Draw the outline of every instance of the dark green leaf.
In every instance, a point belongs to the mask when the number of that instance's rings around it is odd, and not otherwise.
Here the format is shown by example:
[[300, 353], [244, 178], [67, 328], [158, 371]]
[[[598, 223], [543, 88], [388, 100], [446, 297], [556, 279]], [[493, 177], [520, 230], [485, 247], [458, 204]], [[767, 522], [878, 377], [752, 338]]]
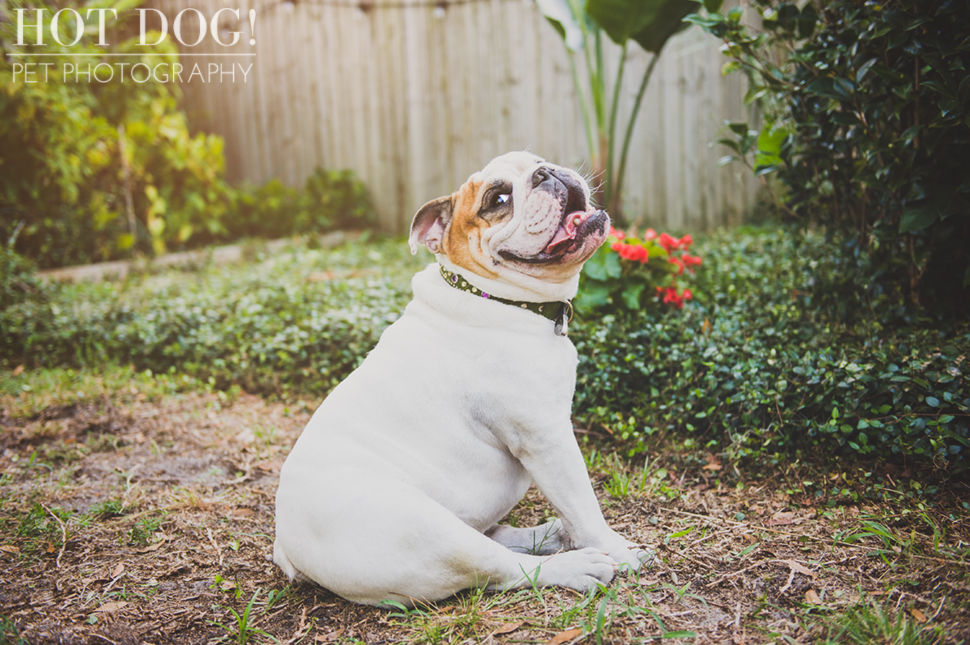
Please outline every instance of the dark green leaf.
[[900, 221], [899, 230], [900, 234], [917, 232], [925, 229], [941, 218], [947, 217], [955, 211], [957, 206], [952, 193], [932, 198], [923, 199], [905, 206]]
[[687, 26], [683, 19], [699, 7], [698, 0], [588, 0], [586, 10], [589, 15], [609, 36], [615, 43], [622, 44], [631, 39], [635, 41], [647, 51], [657, 54], [671, 36]]
[[807, 2], [798, 17], [798, 34], [800, 38], [805, 39], [811, 38], [815, 32], [818, 20], [818, 16], [813, 2]]
[[627, 307], [631, 310], [636, 310], [640, 309], [640, 298], [646, 284], [641, 282], [632, 284], [625, 288], [622, 293], [622, 296]]

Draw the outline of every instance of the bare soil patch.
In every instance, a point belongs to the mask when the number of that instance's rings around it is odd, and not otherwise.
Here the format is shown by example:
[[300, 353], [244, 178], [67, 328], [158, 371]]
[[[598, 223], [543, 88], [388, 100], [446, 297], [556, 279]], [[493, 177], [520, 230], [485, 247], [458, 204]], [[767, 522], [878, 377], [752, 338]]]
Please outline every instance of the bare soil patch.
[[[593, 455], [590, 466], [609, 521], [622, 532], [658, 552], [658, 562], [635, 576], [621, 577], [594, 599], [560, 589], [500, 594], [470, 593], [408, 614], [353, 605], [311, 584], [290, 585], [271, 562], [274, 499], [280, 465], [310, 416], [305, 406], [270, 402], [251, 395], [185, 394], [150, 400], [128, 390], [101, 400], [47, 408], [31, 418], [0, 417], [0, 589], [0, 642], [59, 643], [208, 643], [213, 641], [307, 643], [483, 642], [498, 643], [624, 643], [665, 638], [697, 643], [815, 642], [831, 637], [867, 603], [891, 621], [904, 621], [925, 642], [959, 642], [969, 635], [967, 562], [970, 534], [960, 494], [944, 491], [932, 501], [829, 503], [830, 496], [793, 490], [792, 474], [768, 476], [738, 472], [715, 457], [691, 464], [662, 453], [645, 473]], [[542, 521], [551, 512], [534, 489], [509, 518], [520, 526]], [[836, 474], [823, 490], [850, 486]], [[230, 610], [242, 615], [256, 594], [243, 629]]]

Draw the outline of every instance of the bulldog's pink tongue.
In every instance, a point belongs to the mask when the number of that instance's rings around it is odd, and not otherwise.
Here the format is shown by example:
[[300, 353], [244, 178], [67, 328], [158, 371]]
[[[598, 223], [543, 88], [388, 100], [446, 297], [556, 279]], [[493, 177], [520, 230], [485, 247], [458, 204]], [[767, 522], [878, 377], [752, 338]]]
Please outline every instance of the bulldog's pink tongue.
[[554, 253], [559, 246], [575, 239], [577, 228], [591, 213], [584, 211], [577, 211], [566, 216], [560, 224], [552, 239], [546, 247], [545, 252], [550, 254]]

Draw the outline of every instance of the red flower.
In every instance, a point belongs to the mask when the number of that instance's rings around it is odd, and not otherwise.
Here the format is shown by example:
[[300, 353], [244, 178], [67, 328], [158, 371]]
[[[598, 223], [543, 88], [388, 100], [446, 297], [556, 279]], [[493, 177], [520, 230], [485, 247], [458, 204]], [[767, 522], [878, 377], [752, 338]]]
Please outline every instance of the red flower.
[[676, 238], [674, 238], [665, 232], [660, 234], [658, 242], [669, 254], [672, 250], [677, 248], [681, 242]]
[[683, 272], [685, 267], [685, 263], [680, 259], [672, 256], [668, 258], [669, 262], [676, 265], [678, 268], [677, 275], [681, 275]]
[[610, 235], [620, 241], [625, 240], [625, 232], [614, 229], [611, 225], [610, 230]]
[[682, 308], [682, 302], [681, 298], [677, 295], [675, 287], [668, 287], [665, 291], [663, 301], [666, 304], [670, 304], [678, 308]]
[[658, 236], [655, 230], [649, 227], [644, 234], [644, 240], [648, 241], [652, 240]]
[[694, 273], [694, 266], [702, 265], [702, 259], [697, 256], [691, 256], [686, 252], [681, 255], [680, 260], [683, 266], [689, 269], [692, 274]]
[[617, 242], [611, 247], [623, 258], [632, 261], [638, 261], [645, 264], [649, 259], [649, 255], [648, 250], [644, 247], [639, 245]]
[[697, 256], [691, 256], [686, 252], [681, 255], [681, 260], [683, 261], [684, 265], [689, 267], [702, 264], [702, 259]]
[[668, 304], [682, 310], [684, 302], [692, 298], [692, 293], [686, 288], [679, 296], [675, 287], [671, 286], [666, 288], [661, 287], [657, 287], [658, 298], [662, 295], [663, 304]]
[[685, 250], [693, 243], [692, 237], [690, 234], [686, 234], [680, 239], [680, 243]]

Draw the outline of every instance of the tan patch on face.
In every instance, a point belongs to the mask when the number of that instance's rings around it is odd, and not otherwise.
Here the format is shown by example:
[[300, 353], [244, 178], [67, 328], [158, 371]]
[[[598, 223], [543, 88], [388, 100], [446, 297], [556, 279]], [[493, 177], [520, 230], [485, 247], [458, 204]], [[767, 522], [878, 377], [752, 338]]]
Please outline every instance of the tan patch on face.
[[482, 181], [469, 181], [461, 187], [455, 197], [454, 202], [452, 219], [443, 244], [443, 251], [450, 261], [457, 266], [484, 277], [494, 279], [499, 276], [491, 267], [491, 262], [481, 248], [482, 233], [488, 228], [488, 222], [482, 218], [477, 217], [481, 192], [484, 186]]

